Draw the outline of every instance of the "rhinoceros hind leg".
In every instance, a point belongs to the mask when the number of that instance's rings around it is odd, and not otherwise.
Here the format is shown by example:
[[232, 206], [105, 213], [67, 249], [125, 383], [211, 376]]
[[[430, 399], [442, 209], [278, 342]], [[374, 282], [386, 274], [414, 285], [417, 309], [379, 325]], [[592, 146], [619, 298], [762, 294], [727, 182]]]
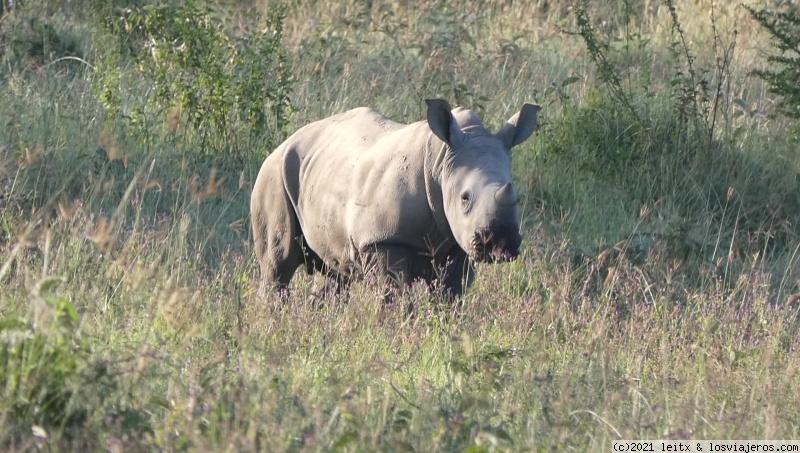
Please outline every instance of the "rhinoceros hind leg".
[[270, 240], [271, 244], [266, 246], [263, 254], [258, 255], [262, 272], [262, 283], [260, 293], [262, 297], [270, 290], [278, 290], [284, 298], [288, 293], [288, 286], [296, 270], [303, 262], [303, 256], [302, 251], [299, 245], [291, 245], [296, 241], [285, 241], [290, 243], [284, 245], [280, 239], [275, 238], [274, 240]]
[[251, 211], [256, 256], [262, 269], [262, 280], [259, 293], [262, 298], [269, 289], [279, 289], [284, 294], [297, 268], [305, 263], [299, 224], [289, 199], [284, 191], [278, 175], [269, 174], [271, 168], [267, 167], [266, 172], [263, 168], [256, 182], [253, 193], [261, 196], [252, 196]]

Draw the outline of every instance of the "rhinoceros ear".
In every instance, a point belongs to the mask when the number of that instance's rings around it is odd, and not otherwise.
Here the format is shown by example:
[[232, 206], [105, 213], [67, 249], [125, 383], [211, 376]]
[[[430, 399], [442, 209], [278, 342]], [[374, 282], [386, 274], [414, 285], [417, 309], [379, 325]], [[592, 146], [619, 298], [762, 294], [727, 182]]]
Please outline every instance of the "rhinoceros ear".
[[537, 116], [540, 106], [527, 103], [522, 106], [521, 110], [504, 124], [496, 135], [509, 149], [527, 140], [535, 130], [537, 125]]
[[426, 99], [426, 103], [428, 107], [427, 116], [428, 125], [434, 134], [453, 149], [456, 149], [463, 142], [464, 134], [459, 127], [451, 112], [451, 107], [445, 100], [439, 99]]

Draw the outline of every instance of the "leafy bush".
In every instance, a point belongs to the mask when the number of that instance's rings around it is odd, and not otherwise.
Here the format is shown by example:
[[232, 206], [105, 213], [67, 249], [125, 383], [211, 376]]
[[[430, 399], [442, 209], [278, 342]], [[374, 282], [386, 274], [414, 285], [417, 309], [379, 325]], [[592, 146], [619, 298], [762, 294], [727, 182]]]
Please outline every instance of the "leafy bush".
[[[784, 12], [777, 12], [766, 9], [758, 10], [745, 6], [755, 20], [771, 34], [779, 53], [767, 56], [767, 61], [776, 69], [762, 69], [753, 71], [753, 73], [768, 83], [771, 93], [783, 96], [777, 105], [777, 111], [791, 118], [800, 119], [800, 7], [790, 5], [788, 10]], [[795, 132], [800, 135], [800, 128]]]
[[[100, 2], [97, 7], [102, 28], [119, 44], [114, 49], [101, 56], [98, 66], [99, 98], [106, 107], [110, 120], [121, 114], [145, 135], [151, 133], [147, 115], [153, 114], [164, 117], [171, 132], [183, 132], [184, 120], [192, 132], [196, 133], [203, 151], [217, 152], [227, 150], [237, 154], [256, 140], [269, 150], [281, 138], [287, 126], [290, 112], [291, 77], [282, 45], [284, 8], [273, 8], [264, 22], [250, 20], [235, 32], [225, 27], [226, 21], [207, 4], [190, 1], [183, 3], [159, 2], [121, 9]], [[125, 111], [121, 111], [125, 103], [119, 71], [128, 62], [132, 63], [135, 72], [153, 90], [146, 98]]]
[[50, 290], [58, 280], [53, 278], [43, 280], [34, 291], [32, 303], [34, 307], [33, 323], [12, 317], [0, 320], [0, 420], [5, 431], [20, 433], [27, 432], [44, 438], [51, 429], [66, 429], [79, 427], [87, 418], [87, 412], [76, 397], [79, 390], [77, 379], [87, 366], [88, 352], [77, 333], [78, 314], [71, 303], [66, 299], [50, 294]]
[[[131, 362], [131, 357], [118, 353], [111, 361], [98, 351], [96, 338], [81, 332], [82, 323], [75, 306], [66, 298], [55, 294], [55, 286], [67, 283], [63, 277], [45, 277], [33, 286], [29, 299], [31, 310], [27, 316], [7, 316], [0, 319], [0, 449], [13, 451], [29, 449], [34, 442], [40, 447], [47, 446], [60, 450], [96, 450], [106, 441], [111, 444], [118, 440], [143, 439], [152, 433], [149, 415], [138, 408], [145, 405], [159, 405], [158, 400], [137, 402], [132, 401], [123, 393], [118, 395], [125, 372], [120, 366]], [[8, 299], [1, 302], [12, 304]]]
[[[706, 140], [714, 134], [711, 116], [713, 92], [705, 76], [707, 71], [697, 68], [673, 3], [667, 2], [672, 24], [672, 35], [669, 52], [673, 67], [670, 76], [670, 93], [649, 92], [650, 74], [633, 74], [624, 62], [637, 59], [630, 52], [652, 52], [651, 44], [628, 32], [620, 46], [611, 46], [612, 42], [620, 39], [602, 35], [592, 22], [589, 1], [577, 2], [573, 11], [578, 31], [595, 66], [601, 86], [589, 92], [587, 105], [577, 111], [568, 111], [567, 116], [576, 115], [568, 121], [586, 128], [586, 133], [595, 139], [588, 142], [598, 145], [584, 154], [584, 160], [588, 159], [585, 170], [604, 173], [611, 180], [625, 181], [629, 190], [642, 180], [642, 172], [659, 174], [668, 179], [689, 167], [710, 148]], [[687, 155], [671, 160], [672, 175], [663, 174], [659, 159], [676, 151]], [[669, 115], [664, 117], [654, 105], [668, 109]], [[634, 17], [628, 14], [627, 19], [633, 21]]]

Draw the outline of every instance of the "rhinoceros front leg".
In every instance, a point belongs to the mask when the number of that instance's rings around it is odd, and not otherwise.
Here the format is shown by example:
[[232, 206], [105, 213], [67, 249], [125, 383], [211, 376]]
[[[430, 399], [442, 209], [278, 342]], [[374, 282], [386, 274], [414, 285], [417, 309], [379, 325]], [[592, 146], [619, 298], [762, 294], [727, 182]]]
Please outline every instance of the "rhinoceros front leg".
[[364, 272], [370, 279], [375, 278], [379, 286], [383, 291], [384, 302], [389, 303], [394, 300], [396, 291], [406, 289], [412, 282], [411, 268], [414, 252], [409, 247], [388, 245], [378, 245], [362, 252], [363, 262], [362, 266]]
[[314, 284], [311, 293], [312, 296], [322, 301], [328, 299], [348, 296], [347, 291], [350, 285], [350, 279], [346, 276], [333, 272], [326, 272], [322, 280]]
[[443, 276], [442, 283], [446, 294], [454, 297], [458, 297], [464, 294], [474, 280], [475, 274], [475, 269], [473, 264], [466, 253], [460, 252], [448, 256], [443, 266]]

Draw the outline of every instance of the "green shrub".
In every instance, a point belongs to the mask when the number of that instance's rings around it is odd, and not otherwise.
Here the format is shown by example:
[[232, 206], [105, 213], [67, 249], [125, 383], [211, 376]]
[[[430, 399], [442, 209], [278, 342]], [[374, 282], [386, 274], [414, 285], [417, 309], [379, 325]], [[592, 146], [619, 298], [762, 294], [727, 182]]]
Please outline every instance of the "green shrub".
[[[800, 7], [790, 5], [788, 10], [784, 12], [777, 12], [764, 9], [758, 10], [745, 6], [755, 20], [770, 33], [779, 53], [767, 56], [767, 60], [773, 69], [760, 69], [752, 72], [769, 85], [769, 91], [782, 97], [777, 106], [778, 112], [791, 118], [800, 119]], [[800, 129], [796, 129], [795, 133], [800, 135]]]
[[[121, 115], [144, 136], [154, 133], [153, 124], [166, 124], [171, 132], [184, 133], [184, 121], [190, 133], [196, 134], [201, 150], [208, 152], [228, 151], [237, 154], [256, 151], [249, 147], [256, 142], [264, 149], [271, 149], [284, 134], [291, 111], [290, 98], [291, 78], [282, 46], [284, 7], [273, 8], [266, 19], [249, 21], [237, 31], [227, 29], [225, 19], [208, 4], [190, 1], [183, 3], [159, 2], [121, 9], [99, 2], [96, 7], [101, 27], [118, 45], [100, 56], [97, 75], [99, 99], [105, 106], [110, 120]], [[135, 73], [152, 90], [143, 100], [123, 100], [123, 85], [137, 82], [120, 80], [120, 70], [130, 62]], [[164, 121], [152, 120], [153, 115]]]
[[69, 300], [50, 294], [50, 288], [59, 281], [55, 279], [44, 279], [36, 288], [31, 302], [34, 307], [33, 322], [12, 318], [0, 319], [0, 421], [6, 434], [1, 437], [9, 440], [23, 433], [30, 433], [42, 437], [52, 430], [79, 428], [86, 420], [88, 413], [78, 397], [78, 379], [86, 368], [89, 352], [77, 333], [78, 315]]

